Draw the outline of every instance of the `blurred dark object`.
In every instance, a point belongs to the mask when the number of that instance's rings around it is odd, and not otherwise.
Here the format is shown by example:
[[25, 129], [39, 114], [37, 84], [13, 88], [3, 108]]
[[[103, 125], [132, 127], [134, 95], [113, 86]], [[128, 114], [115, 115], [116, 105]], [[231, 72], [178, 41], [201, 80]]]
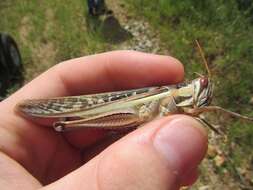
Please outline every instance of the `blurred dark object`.
[[238, 8], [239, 10], [244, 12], [246, 17], [250, 18], [250, 21], [253, 22], [253, 1], [251, 0], [237, 0]]
[[2, 33], [0, 33], [0, 96], [2, 97], [6, 96], [7, 90], [10, 87], [16, 83], [21, 83], [23, 82], [23, 78], [22, 71], [23, 71], [22, 62], [21, 56], [17, 45], [13, 38], [10, 36], [6, 34]]
[[237, 2], [239, 10], [247, 10], [251, 8], [252, 8], [252, 2], [253, 4], [252, 0], [237, 0]]
[[88, 11], [90, 15], [95, 16], [97, 16], [107, 14], [112, 14], [112, 11], [108, 9], [106, 5], [104, 0], [87, 0], [88, 7]]

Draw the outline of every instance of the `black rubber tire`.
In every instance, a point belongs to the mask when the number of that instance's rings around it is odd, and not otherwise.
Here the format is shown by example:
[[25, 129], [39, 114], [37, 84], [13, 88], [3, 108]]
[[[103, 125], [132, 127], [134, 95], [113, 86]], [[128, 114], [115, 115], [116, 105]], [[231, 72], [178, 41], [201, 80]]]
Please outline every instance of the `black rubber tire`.
[[1, 34], [1, 43], [4, 55], [6, 61], [10, 76], [11, 76], [11, 80], [20, 79], [22, 78], [22, 73], [23, 69], [21, 56], [17, 45], [13, 38], [6, 34]]
[[0, 43], [0, 96], [4, 97], [6, 94], [8, 87], [10, 83], [10, 75], [7, 67], [7, 63], [4, 55], [3, 49]]

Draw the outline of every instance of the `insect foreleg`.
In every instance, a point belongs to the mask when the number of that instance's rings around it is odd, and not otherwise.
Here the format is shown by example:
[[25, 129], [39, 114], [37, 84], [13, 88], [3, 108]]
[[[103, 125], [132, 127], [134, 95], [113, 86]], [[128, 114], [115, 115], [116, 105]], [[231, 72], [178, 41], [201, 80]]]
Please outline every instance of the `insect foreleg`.
[[176, 103], [176, 102], [173, 96], [169, 96], [171, 97], [167, 97], [162, 100], [160, 105], [159, 108], [159, 116], [165, 116], [173, 114], [180, 113], [180, 110]]

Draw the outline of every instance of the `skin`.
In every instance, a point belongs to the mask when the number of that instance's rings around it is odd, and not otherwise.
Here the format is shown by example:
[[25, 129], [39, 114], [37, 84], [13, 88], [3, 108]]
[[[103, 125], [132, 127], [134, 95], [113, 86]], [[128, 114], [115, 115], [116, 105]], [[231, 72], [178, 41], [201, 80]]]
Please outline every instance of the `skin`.
[[108, 134], [103, 130], [86, 129], [65, 133], [56, 133], [51, 126], [52, 120], [46, 120], [26, 118], [15, 111], [15, 105], [21, 100], [31, 98], [44, 98], [85, 94], [119, 90], [149, 86], [174, 84], [182, 81], [184, 73], [183, 67], [180, 62], [172, 57], [148, 54], [131, 51], [115, 51], [106, 53], [74, 59], [60, 63], [39, 76], [4, 101], [0, 103], [0, 185], [2, 190], [21, 189], [49, 189], [53, 190], [76, 189], [104, 190], [119, 189], [169, 189], [173, 190], [185, 185], [189, 185], [195, 182], [198, 175], [197, 168], [204, 156], [207, 148], [207, 134], [201, 125], [196, 121], [188, 116], [176, 115], [155, 120], [119, 139], [115, 138], [106, 138]]

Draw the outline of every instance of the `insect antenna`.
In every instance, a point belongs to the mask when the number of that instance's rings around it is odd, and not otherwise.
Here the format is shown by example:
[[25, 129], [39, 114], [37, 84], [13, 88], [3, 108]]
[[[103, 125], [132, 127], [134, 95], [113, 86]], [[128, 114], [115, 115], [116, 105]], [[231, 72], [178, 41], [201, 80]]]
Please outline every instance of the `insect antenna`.
[[[233, 117], [235, 117], [242, 120], [253, 122], [253, 117], [246, 116], [223, 108], [219, 106], [204, 106], [206, 107], [198, 108], [197, 107], [196, 111], [201, 113], [206, 112], [218, 112], [229, 115]], [[202, 59], [205, 65], [207, 72], [209, 78], [211, 78], [211, 72], [208, 66], [208, 64], [204, 54], [204, 52], [199, 43], [198, 40], [195, 40], [196, 43]], [[198, 73], [197, 73], [196, 74], [200, 76], [202, 75]], [[209, 124], [208, 126], [210, 127]], [[205, 121], [204, 123], [206, 123]]]
[[211, 78], [211, 72], [208, 66], [208, 64], [204, 54], [204, 52], [199, 43], [198, 40], [195, 40], [196, 43], [200, 54], [203, 61], [205, 65], [207, 72], [209, 78]]

